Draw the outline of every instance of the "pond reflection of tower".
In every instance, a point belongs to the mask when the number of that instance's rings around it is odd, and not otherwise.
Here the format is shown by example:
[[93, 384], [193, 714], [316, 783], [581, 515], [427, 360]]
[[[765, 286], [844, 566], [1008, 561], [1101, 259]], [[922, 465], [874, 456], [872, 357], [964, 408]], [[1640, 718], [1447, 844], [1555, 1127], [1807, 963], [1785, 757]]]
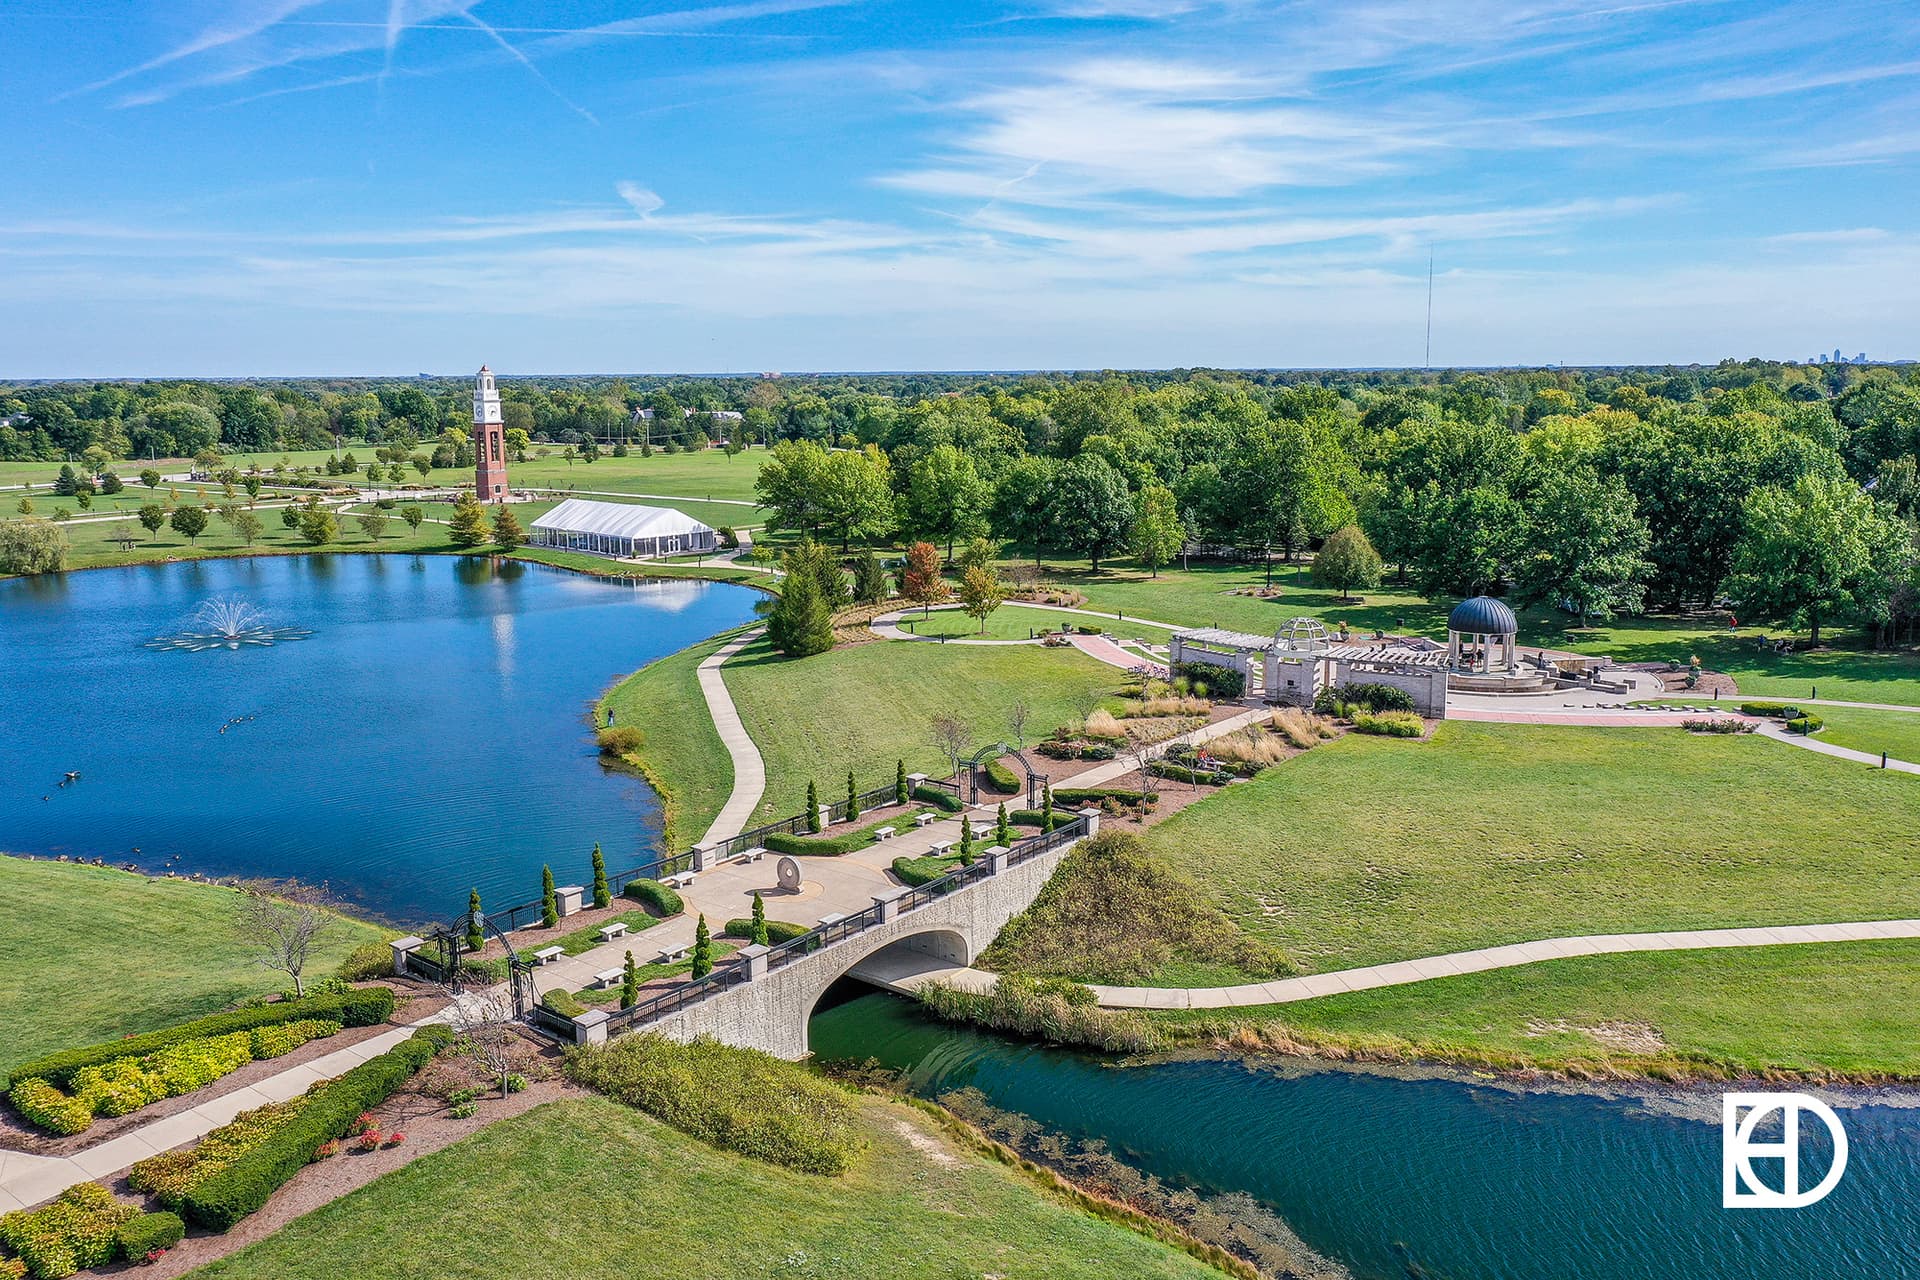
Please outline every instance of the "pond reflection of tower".
[[504, 451], [504, 430], [500, 398], [491, 369], [483, 364], [476, 377], [474, 395], [473, 440], [475, 450], [476, 496], [482, 501], [505, 502], [508, 495], [508, 483]]

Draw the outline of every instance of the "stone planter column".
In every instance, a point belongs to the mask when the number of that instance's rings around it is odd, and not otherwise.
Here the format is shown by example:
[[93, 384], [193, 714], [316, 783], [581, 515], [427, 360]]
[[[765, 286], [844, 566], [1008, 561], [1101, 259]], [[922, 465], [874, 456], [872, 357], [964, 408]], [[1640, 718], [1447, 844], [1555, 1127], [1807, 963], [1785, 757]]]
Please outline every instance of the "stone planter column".
[[1087, 836], [1090, 837], [1098, 833], [1101, 817], [1101, 810], [1096, 807], [1090, 806], [1079, 811], [1077, 815], [1086, 820], [1087, 824]]
[[406, 957], [426, 944], [425, 940], [417, 936], [410, 935], [390, 941], [392, 956], [392, 970], [395, 976], [407, 976]]
[[558, 915], [563, 918], [582, 910], [585, 899], [585, 891], [583, 886], [564, 886], [556, 888], [556, 903]]
[[574, 1027], [574, 1037], [577, 1044], [605, 1043], [608, 1038], [607, 1025], [610, 1015], [602, 1010], [595, 1009], [576, 1016], [572, 1020]]
[[740, 949], [736, 955], [744, 964], [748, 982], [755, 981], [765, 977], [768, 971], [770, 947], [762, 944], [751, 944]]

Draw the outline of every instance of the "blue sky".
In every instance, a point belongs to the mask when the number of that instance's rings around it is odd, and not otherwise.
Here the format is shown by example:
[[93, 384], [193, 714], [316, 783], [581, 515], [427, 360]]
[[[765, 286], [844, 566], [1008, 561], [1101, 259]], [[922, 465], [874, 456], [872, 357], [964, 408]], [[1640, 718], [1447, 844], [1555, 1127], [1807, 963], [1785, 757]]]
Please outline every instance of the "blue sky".
[[1, 8], [0, 135], [0, 376], [465, 371], [486, 360], [505, 372], [1390, 365], [1422, 363], [1429, 253], [1434, 261], [1435, 364], [1657, 362], [1832, 352], [1920, 357], [1913, 299], [1920, 270], [1920, 5], [1451, 0], [1288, 3], [1188, 0], [776, 0], [520, 3], [503, 0], [11, 0]]

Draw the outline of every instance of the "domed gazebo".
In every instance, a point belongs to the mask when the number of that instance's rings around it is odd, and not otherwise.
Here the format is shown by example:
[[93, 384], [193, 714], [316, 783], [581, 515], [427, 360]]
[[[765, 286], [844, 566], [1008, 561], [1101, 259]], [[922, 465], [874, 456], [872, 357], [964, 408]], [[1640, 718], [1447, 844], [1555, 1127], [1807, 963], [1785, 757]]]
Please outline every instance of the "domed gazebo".
[[1450, 670], [1457, 672], [1508, 675], [1518, 668], [1516, 648], [1517, 620], [1511, 608], [1499, 600], [1486, 596], [1477, 596], [1461, 602], [1451, 613], [1448, 622], [1448, 662]]

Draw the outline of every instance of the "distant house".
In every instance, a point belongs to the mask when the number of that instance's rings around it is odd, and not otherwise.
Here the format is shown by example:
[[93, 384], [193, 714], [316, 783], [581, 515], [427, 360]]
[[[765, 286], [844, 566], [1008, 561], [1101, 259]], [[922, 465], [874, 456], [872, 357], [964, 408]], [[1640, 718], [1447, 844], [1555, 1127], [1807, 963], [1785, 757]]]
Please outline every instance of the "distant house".
[[691, 552], [714, 552], [719, 539], [714, 529], [677, 510], [633, 504], [576, 499], [567, 499], [531, 523], [529, 542], [534, 545], [626, 558], [656, 558]]
[[[722, 410], [706, 411], [711, 418], [720, 421], [743, 421], [743, 415], [740, 411]], [[644, 421], [651, 422], [654, 418], [654, 410], [644, 407], [635, 409], [631, 414], [630, 421], [636, 424]], [[682, 409], [683, 418], [692, 418], [698, 411], [691, 409]]]

